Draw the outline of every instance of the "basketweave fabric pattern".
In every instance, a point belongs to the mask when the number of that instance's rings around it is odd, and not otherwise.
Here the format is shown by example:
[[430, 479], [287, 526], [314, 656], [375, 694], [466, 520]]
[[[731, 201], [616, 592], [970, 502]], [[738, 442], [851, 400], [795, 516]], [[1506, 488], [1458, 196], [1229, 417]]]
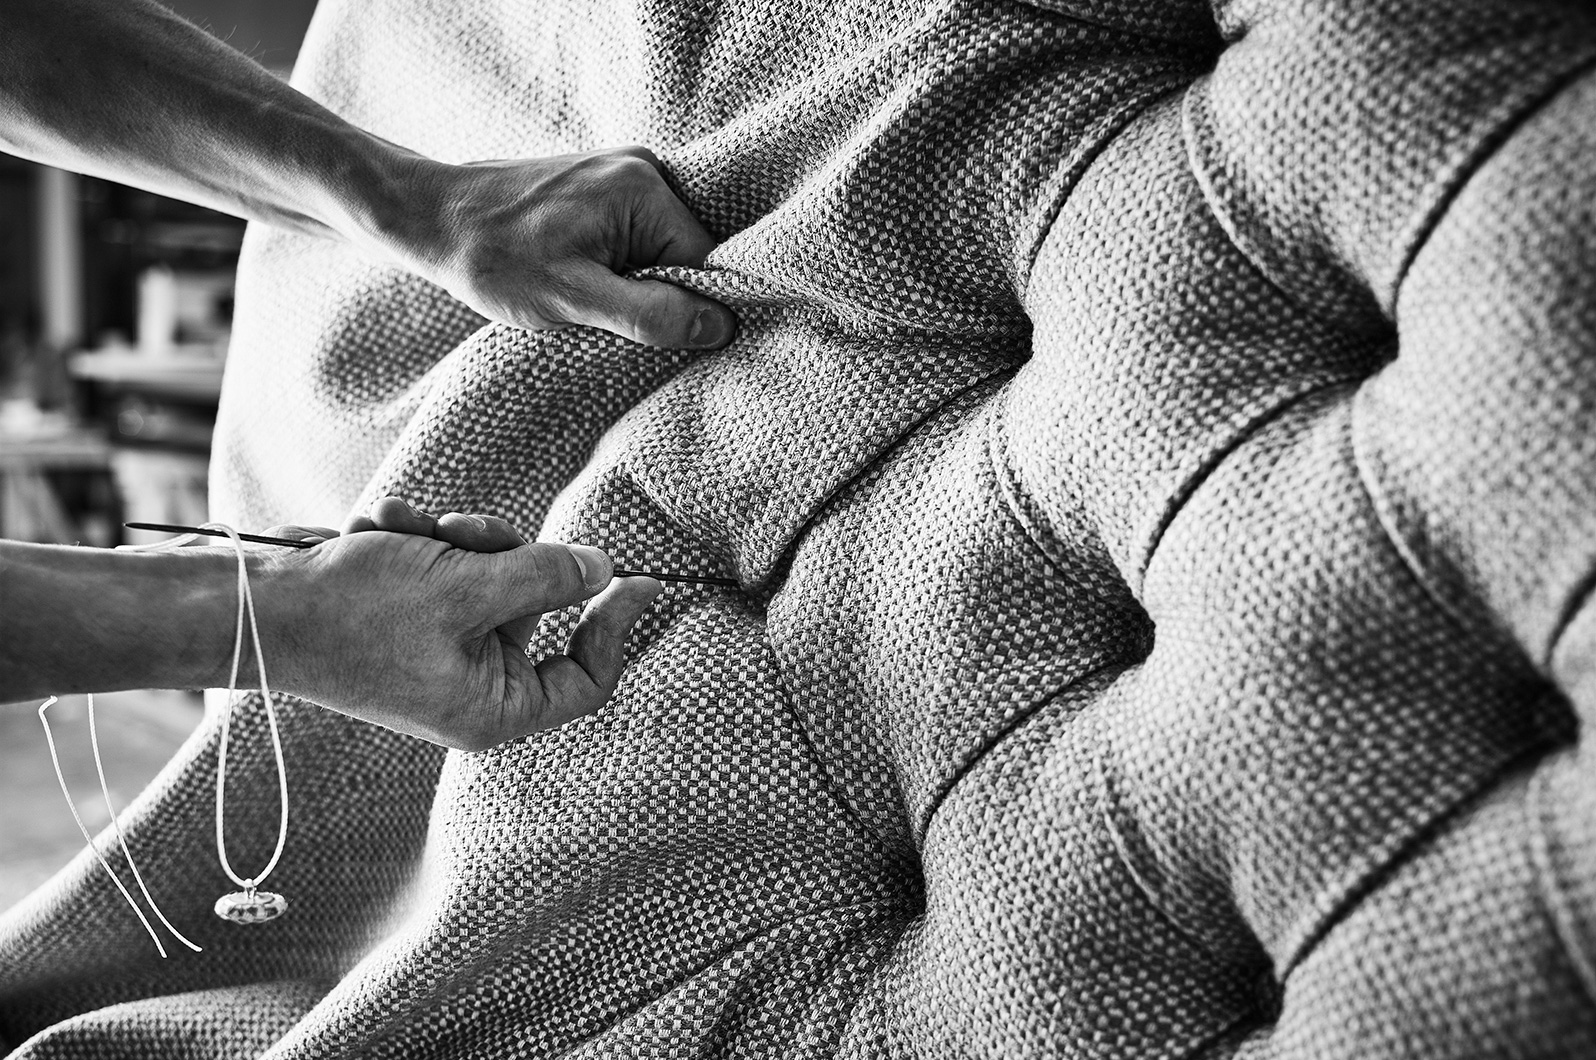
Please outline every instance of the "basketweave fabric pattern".
[[[1182, 1057], [1280, 1059], [1596, 1056], [1596, 788], [1581, 726], [1596, 717], [1596, 371], [1596, 21], [1583, 3], [1389, 0], [1076, 0], [773, 4], [326, 0], [296, 82], [360, 125], [439, 158], [462, 161], [647, 142], [721, 243], [704, 269], [662, 272], [737, 309], [739, 339], [714, 355], [646, 351], [588, 329], [535, 335], [489, 326], [438, 290], [323, 241], [251, 230], [214, 470], [217, 516], [242, 525], [329, 520], [386, 491], [432, 507], [494, 512], [545, 538], [602, 544], [621, 562], [736, 577], [738, 590], [672, 588], [640, 623], [622, 688], [595, 717], [482, 754], [449, 754], [301, 703], [283, 705], [294, 819], [278, 882], [295, 906], [284, 920], [245, 932], [209, 917], [224, 881], [209, 851], [216, 730], [202, 729], [125, 817], [130, 841], [164, 908], [207, 949], [161, 963], [86, 853], [0, 923], [0, 1040], [22, 1057]], [[233, 857], [270, 849], [277, 813], [259, 702], [239, 703]], [[575, 618], [547, 620], [531, 650], [557, 650]]]

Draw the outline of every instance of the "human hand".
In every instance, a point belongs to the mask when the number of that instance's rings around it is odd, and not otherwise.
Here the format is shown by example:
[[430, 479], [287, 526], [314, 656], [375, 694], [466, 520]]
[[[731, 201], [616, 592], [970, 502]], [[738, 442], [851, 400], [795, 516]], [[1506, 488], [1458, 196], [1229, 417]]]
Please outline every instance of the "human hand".
[[[336, 710], [452, 748], [482, 750], [599, 710], [613, 692], [624, 666], [625, 638], [662, 586], [649, 578], [612, 579], [610, 559], [595, 547], [525, 542], [509, 523], [490, 517], [449, 513], [435, 519], [391, 497], [376, 503], [371, 515], [350, 519], [343, 534], [325, 527], [278, 527], [269, 534], [324, 543], [292, 555], [274, 554], [256, 591], [271, 684]], [[596, 596], [569, 639], [566, 653], [532, 663], [525, 654], [526, 642], [542, 614]]]
[[[655, 157], [643, 147], [627, 147], [565, 156], [454, 165], [438, 162], [357, 128], [152, 0], [9, 0], [0, 40], [0, 150], [57, 167], [116, 180], [297, 231], [342, 238], [431, 280], [492, 320], [530, 329], [592, 324], [657, 347], [716, 348], [731, 340], [736, 320], [724, 306], [666, 283], [624, 279], [618, 270], [649, 265], [699, 266], [715, 242], [668, 188]], [[95, 77], [63, 77], [62, 70], [94, 69]]]
[[659, 161], [648, 149], [634, 146], [555, 157], [448, 165], [418, 156], [409, 156], [410, 203], [375, 241], [379, 247], [490, 319], [529, 329], [558, 329], [574, 324], [601, 327], [648, 346], [717, 349], [731, 340], [737, 323], [729, 308], [702, 296], [661, 281], [629, 279], [618, 274], [622, 269], [655, 265], [700, 266], [715, 242], [666, 184]]

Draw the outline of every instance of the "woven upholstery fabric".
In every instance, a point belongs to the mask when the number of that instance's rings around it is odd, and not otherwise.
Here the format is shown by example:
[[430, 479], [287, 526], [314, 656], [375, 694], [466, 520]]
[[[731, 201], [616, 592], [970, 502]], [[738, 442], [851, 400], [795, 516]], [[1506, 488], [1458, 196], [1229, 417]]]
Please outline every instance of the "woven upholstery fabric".
[[[1596, 772], [1581, 734], [1596, 701], [1596, 19], [1581, 2], [1383, 0], [841, 2], [323, 0], [296, 82], [357, 124], [457, 162], [647, 142], [721, 243], [704, 268], [659, 273], [735, 306], [742, 328], [729, 349], [702, 355], [647, 350], [585, 328], [537, 335], [488, 326], [439, 290], [330, 243], [254, 228], [248, 238], [214, 471], [217, 516], [242, 525], [327, 521], [384, 492], [435, 508], [491, 511], [544, 538], [599, 543], [623, 563], [736, 577], [739, 590], [672, 587], [639, 625], [622, 687], [597, 716], [481, 754], [445, 753], [302, 703], [283, 705], [294, 822], [274, 884], [294, 905], [281, 922], [239, 930], [208, 914], [226, 883], [209, 852], [216, 730], [202, 729], [125, 817], [130, 841], [165, 910], [207, 949], [161, 962], [87, 854], [0, 922], [0, 1037], [22, 1057], [1184, 1057], [1286, 1060], [1596, 1056]], [[277, 815], [259, 702], [239, 703], [230, 837], [235, 864], [269, 852]], [[550, 617], [530, 648], [558, 650], [573, 621]]]

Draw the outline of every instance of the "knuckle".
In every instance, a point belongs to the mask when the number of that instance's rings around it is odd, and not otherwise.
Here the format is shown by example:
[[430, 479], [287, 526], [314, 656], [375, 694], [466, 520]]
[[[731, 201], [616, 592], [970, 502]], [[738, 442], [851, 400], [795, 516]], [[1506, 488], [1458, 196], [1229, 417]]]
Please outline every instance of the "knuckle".
[[575, 559], [563, 545], [538, 544], [527, 547], [527, 574], [533, 584], [542, 590], [543, 594], [552, 599], [573, 598], [585, 594], [580, 568]]
[[600, 170], [607, 181], [615, 185], [632, 190], [648, 188], [659, 181], [659, 174], [652, 153], [643, 148], [607, 152], [600, 164]]
[[631, 316], [631, 323], [634, 333], [646, 341], [658, 345], [670, 346], [685, 344], [687, 329], [678, 312], [676, 302], [667, 289], [652, 286], [635, 302]]
[[524, 543], [524, 538], [516, 527], [506, 519], [497, 516], [483, 515], [482, 517], [488, 531], [494, 535], [496, 539], [511, 542], [517, 545]]
[[617, 639], [628, 626], [627, 595], [630, 586], [626, 580], [617, 580], [612, 586], [612, 591], [598, 597], [584, 612], [583, 623], [599, 638], [607, 641]]
[[634, 143], [625, 145], [615, 149], [615, 153], [638, 160], [652, 167], [658, 164], [658, 158], [652, 150], [643, 144]]

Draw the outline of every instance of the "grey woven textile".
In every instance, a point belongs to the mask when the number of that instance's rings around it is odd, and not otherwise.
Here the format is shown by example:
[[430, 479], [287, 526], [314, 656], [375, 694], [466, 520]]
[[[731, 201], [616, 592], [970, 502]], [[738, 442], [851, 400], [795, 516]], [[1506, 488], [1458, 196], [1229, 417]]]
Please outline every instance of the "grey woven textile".
[[[359, 124], [437, 157], [459, 161], [648, 143], [722, 244], [705, 269], [668, 274], [737, 308], [743, 329], [729, 350], [700, 356], [645, 350], [588, 329], [536, 335], [487, 326], [436, 289], [325, 242], [255, 228], [249, 237], [215, 471], [218, 515], [241, 525], [327, 520], [384, 491], [436, 508], [493, 511], [546, 538], [600, 543], [622, 562], [736, 576], [740, 591], [672, 588], [642, 624], [622, 689], [596, 717], [483, 754], [447, 754], [304, 704], [285, 708], [294, 825], [275, 884], [295, 905], [281, 922], [239, 930], [207, 912], [227, 886], [210, 851], [215, 732], [201, 732], [126, 817], [131, 841], [167, 912], [207, 950], [161, 962], [86, 856], [0, 923], [0, 1036], [26, 1058], [602, 1057], [1565, 1058], [1596, 1055], [1596, 767], [1580, 737], [1596, 700], [1596, 18], [1585, 3], [1400, 0], [790, 2], [323, 0], [296, 82]], [[257, 703], [242, 706], [235, 859], [270, 850], [276, 805]], [[568, 615], [541, 630], [534, 651], [561, 645]]]

